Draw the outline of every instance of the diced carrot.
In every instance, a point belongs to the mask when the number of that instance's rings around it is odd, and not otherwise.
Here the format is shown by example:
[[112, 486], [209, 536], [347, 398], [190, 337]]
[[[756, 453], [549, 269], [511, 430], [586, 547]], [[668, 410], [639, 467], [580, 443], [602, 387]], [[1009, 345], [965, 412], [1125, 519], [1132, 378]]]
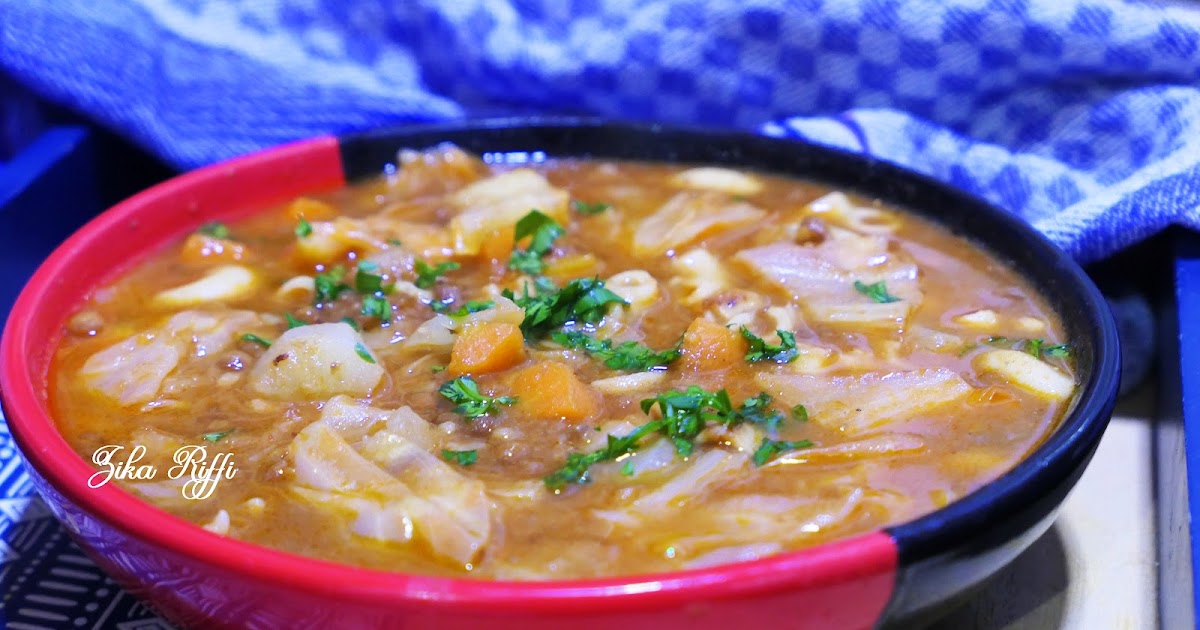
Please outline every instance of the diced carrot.
[[509, 259], [514, 246], [515, 229], [511, 226], [492, 230], [488, 238], [481, 244], [480, 253], [484, 260], [500, 261], [506, 265]]
[[683, 368], [694, 371], [704, 371], [728, 368], [744, 361], [744, 356], [747, 349], [745, 341], [738, 332], [703, 318], [697, 318], [689, 326], [684, 335], [681, 349], [682, 353], [681, 361]]
[[466, 328], [455, 341], [447, 369], [452, 375], [489, 373], [501, 371], [523, 362], [526, 355], [523, 336], [518, 326], [504, 322], [484, 322]]
[[181, 254], [182, 260], [188, 263], [198, 264], [203, 263], [220, 263], [239, 262], [246, 258], [247, 252], [244, 245], [235, 241], [218, 238], [198, 233], [194, 233], [186, 239]]
[[331, 220], [339, 214], [336, 208], [330, 204], [306, 197], [296, 199], [289, 204], [286, 211], [288, 218], [297, 223], [301, 217], [309, 221], [316, 221]]
[[580, 421], [596, 413], [599, 408], [598, 395], [586, 384], [580, 380], [569, 366], [556, 362], [542, 362], [522, 370], [515, 375], [512, 388], [518, 398], [517, 405], [524, 412], [532, 416], [545, 419], [560, 419], [570, 421]]
[[593, 254], [568, 254], [561, 257], [549, 259], [546, 264], [545, 275], [564, 281], [585, 277], [589, 277], [597, 275], [599, 263]]

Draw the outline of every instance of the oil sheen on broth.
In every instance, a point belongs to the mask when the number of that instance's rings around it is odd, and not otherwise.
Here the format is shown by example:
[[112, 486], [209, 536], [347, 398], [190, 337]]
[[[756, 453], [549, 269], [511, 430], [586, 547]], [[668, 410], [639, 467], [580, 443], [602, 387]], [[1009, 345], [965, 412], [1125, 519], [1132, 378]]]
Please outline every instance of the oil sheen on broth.
[[51, 401], [62, 432], [85, 459], [103, 445], [145, 446], [147, 463], [166, 471], [176, 450], [188, 444], [231, 454], [239, 471], [205, 500], [183, 499], [180, 480], [119, 481], [137, 496], [216, 533], [314, 557], [386, 570], [505, 579], [558, 579], [652, 572], [733, 562], [809, 546], [914, 518], [965, 495], [1012, 467], [1051, 433], [1075, 394], [1073, 363], [1059, 320], [1020, 277], [974, 245], [914, 216], [816, 184], [726, 169], [623, 162], [561, 160], [530, 166], [491, 166], [448, 145], [424, 151], [402, 151], [396, 172], [231, 223], [206, 225], [97, 292], [70, 318], [50, 374]]

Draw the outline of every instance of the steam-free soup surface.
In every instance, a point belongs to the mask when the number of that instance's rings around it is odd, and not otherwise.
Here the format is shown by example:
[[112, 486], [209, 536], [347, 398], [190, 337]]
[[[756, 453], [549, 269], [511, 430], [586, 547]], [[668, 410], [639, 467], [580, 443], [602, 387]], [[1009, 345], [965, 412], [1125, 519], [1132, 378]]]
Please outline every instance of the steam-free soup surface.
[[[105, 445], [122, 446], [115, 463], [140, 446], [155, 478], [112, 480], [159, 507], [220, 534], [314, 557], [386, 570], [505, 579], [557, 579], [653, 572], [751, 559], [873, 530], [930, 512], [976, 489], [1013, 466], [1052, 431], [1075, 393], [1070, 347], [1055, 316], [1022, 279], [978, 247], [914, 216], [822, 185], [737, 170], [569, 159], [530, 166], [492, 165], [445, 146], [401, 155], [393, 174], [276, 208], [237, 223], [206, 225], [97, 292], [71, 318], [51, 369], [51, 399], [61, 430], [85, 459]], [[186, 498], [188, 476], [169, 478], [177, 451], [203, 445], [209, 463], [225, 452], [237, 470], [204, 498]]]

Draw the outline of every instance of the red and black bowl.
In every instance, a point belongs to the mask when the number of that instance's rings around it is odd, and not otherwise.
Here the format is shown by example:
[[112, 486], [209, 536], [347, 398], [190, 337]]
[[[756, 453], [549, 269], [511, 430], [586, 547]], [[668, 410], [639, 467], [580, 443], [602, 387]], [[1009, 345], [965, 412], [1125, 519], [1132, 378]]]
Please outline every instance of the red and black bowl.
[[[1091, 459], [1112, 412], [1119, 381], [1119, 339], [1105, 302], [1083, 271], [1066, 255], [1020, 219], [953, 188], [869, 157], [798, 142], [744, 134], [580, 120], [506, 120], [390, 130], [339, 138], [325, 137], [280, 147], [187, 173], [132, 197], [93, 220], [67, 240], [38, 269], [17, 300], [0, 343], [0, 398], [11, 432], [46, 503], [84, 549], [119, 583], [179, 625], [198, 627], [374, 627], [469, 629], [492, 627], [603, 629], [769, 627], [849, 629], [909, 625], [930, 619], [1008, 563], [1049, 527], [1060, 505]], [[143, 502], [112, 484], [93, 489], [87, 483], [94, 470], [59, 434], [47, 401], [47, 370], [68, 316], [91, 292], [206, 221], [235, 219], [301, 195], [326, 190], [384, 171], [402, 147], [423, 148], [447, 141], [491, 159], [508, 162], [563, 157], [591, 157], [726, 165], [817, 180], [904, 207], [970, 239], [1021, 272], [1060, 314], [1074, 347], [1080, 384], [1077, 400], [1056, 431], [1015, 469], [945, 508], [904, 524], [820, 546], [742, 563], [672, 573], [578, 581], [512, 582], [454, 579], [369, 570], [306, 558], [215, 535]]]

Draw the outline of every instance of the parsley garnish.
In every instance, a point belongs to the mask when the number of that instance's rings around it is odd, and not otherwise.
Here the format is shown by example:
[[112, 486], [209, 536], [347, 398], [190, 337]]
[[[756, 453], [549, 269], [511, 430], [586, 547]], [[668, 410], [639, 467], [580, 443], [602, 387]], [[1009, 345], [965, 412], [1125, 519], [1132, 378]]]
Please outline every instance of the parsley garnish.
[[443, 365], [436, 365], [431, 368], [432, 373], [439, 373], [447, 369], [447, 366]]
[[753, 461], [756, 466], [762, 466], [773, 458], [778, 454], [799, 449], [812, 447], [814, 443], [809, 440], [791, 441], [775, 441], [768, 438], [763, 438], [762, 442], [753, 455]]
[[289, 330], [295, 328], [309, 325], [308, 323], [301, 320], [297, 318], [290, 313], [285, 313], [285, 316], [288, 327]]
[[355, 278], [355, 288], [359, 293], [367, 295], [379, 293], [388, 293], [391, 287], [383, 287], [383, 276], [375, 272], [379, 272], [379, 265], [371, 261], [361, 261], [358, 266]]
[[415, 285], [420, 288], [427, 289], [432, 287], [437, 281], [439, 277], [450, 271], [458, 270], [461, 266], [458, 262], [451, 261], [438, 263], [432, 267], [423, 261], [417, 260], [414, 265], [414, 270], [417, 275]]
[[793, 362], [799, 354], [796, 343], [794, 333], [783, 330], [776, 331], [782, 343], [778, 345], [770, 344], [756, 335], [743, 325], [740, 330], [742, 336], [748, 342], [749, 348], [744, 358], [748, 362], [755, 362], [770, 361], [782, 364]]
[[869, 285], [857, 280], [854, 283], [854, 288], [860, 293], [865, 295], [878, 303], [893, 303], [901, 300], [901, 298], [890, 294], [887, 290], [885, 281], [880, 281]]
[[251, 333], [246, 333], [241, 336], [242, 340], [254, 343], [268, 348], [272, 343], [270, 340]]
[[610, 339], [599, 340], [582, 332], [556, 332], [552, 334], [552, 340], [568, 348], [580, 349], [603, 361], [606, 366], [614, 370], [631, 371], [644, 371], [668, 365], [679, 357], [681, 353], [679, 345], [671, 349], [656, 352], [648, 347], [633, 341], [626, 341], [615, 347]]
[[661, 429], [665, 423], [661, 420], [654, 420], [635, 429], [627, 435], [618, 437], [611, 434], [606, 435], [607, 442], [604, 447], [591, 453], [586, 454], [575, 452], [568, 454], [565, 466], [542, 479], [548, 488], [558, 490], [569, 484], [583, 484], [589, 481], [589, 469], [591, 465], [604, 461], [614, 460], [636, 449], [640, 440], [646, 436]]
[[601, 202], [590, 203], [579, 200], [572, 200], [571, 205], [572, 209], [583, 214], [594, 215], [605, 211], [611, 208], [611, 205], [607, 203]]
[[332, 268], [328, 272], [319, 273], [314, 277], [315, 293], [315, 304], [319, 304], [334, 301], [343, 292], [350, 290], [350, 287], [342, 281], [346, 271], [340, 265]]
[[519, 241], [526, 237], [532, 237], [527, 250], [513, 250], [508, 263], [508, 268], [531, 275], [536, 275], [542, 273], [545, 267], [542, 257], [549, 253], [554, 241], [565, 233], [564, 229], [550, 217], [535, 209], [531, 211], [517, 222], [515, 228], [515, 240]]
[[377, 295], [371, 295], [363, 298], [362, 306], [360, 311], [363, 316], [374, 317], [384, 322], [390, 321], [392, 313], [390, 302], [384, 297]]
[[473, 419], [498, 410], [500, 405], [510, 406], [516, 402], [517, 398], [511, 396], [491, 397], [480, 393], [477, 383], [468, 376], [462, 376], [443, 383], [438, 392], [444, 397], [457, 405], [453, 411], [469, 419]]
[[200, 436], [206, 441], [216, 443], [230, 434], [235, 430], [230, 428], [230, 430], [207, 433]]
[[[726, 390], [710, 392], [693, 385], [682, 391], [669, 391], [641, 401], [640, 405], [643, 413], [649, 414], [656, 405], [661, 413], [661, 418], [650, 421], [624, 436], [607, 435], [605, 448], [586, 454], [575, 452], [568, 455], [565, 465], [544, 479], [545, 486], [557, 490], [571, 483], [580, 484], [589, 482], [589, 467], [598, 462], [614, 460], [637, 449], [641, 439], [658, 431], [672, 441], [678, 454], [688, 456], [694, 451], [694, 440], [710, 422], [732, 427], [744, 422], [760, 425], [773, 433], [784, 419], [783, 414], [771, 408], [772, 398], [765, 392], [746, 400], [739, 408], [734, 408]], [[812, 445], [807, 441], [795, 442], [771, 442], [780, 446], [770, 448], [789, 450]], [[798, 405], [791, 410], [796, 420], [808, 420], [803, 406]], [[772, 451], [762, 456], [768, 459], [777, 451]], [[757, 464], [759, 455], [756, 451], [755, 460]]]
[[1065, 358], [1071, 355], [1072, 351], [1070, 344], [1047, 344], [1043, 338], [1029, 339], [1013, 339], [1001, 336], [993, 336], [985, 339], [984, 342], [990, 345], [1010, 348], [1014, 350], [1023, 351], [1037, 358], [1049, 357], [1056, 358]]
[[604, 282], [596, 278], [586, 278], [571, 280], [563, 289], [555, 289], [553, 283], [543, 277], [536, 281], [538, 292], [532, 296], [527, 285], [524, 295], [515, 296], [511, 290], [504, 290], [503, 295], [525, 310], [525, 316], [520, 326], [526, 337], [540, 337], [569, 323], [596, 323], [605, 316], [609, 303], [628, 304], [620, 296], [604, 287]]
[[791, 409], [791, 413], [794, 420], [798, 422], [807, 422], [809, 419], [808, 413], [806, 407], [802, 404], [798, 404]]
[[442, 449], [442, 457], [448, 461], [457, 463], [465, 467], [476, 463], [477, 459], [477, 450], [458, 451]]
[[298, 238], [306, 238], [312, 235], [313, 231], [311, 223], [301, 216], [296, 227], [294, 228], [294, 232]]
[[632, 460], [627, 460], [620, 469], [620, 473], [624, 476], [628, 477], [632, 477], [635, 473], [635, 468]]
[[467, 302], [454, 312], [447, 314], [451, 317], [464, 317], [467, 315], [489, 309], [495, 307], [495, 302], [491, 300], [472, 300]]
[[357, 342], [355, 347], [355, 351], [361, 359], [362, 358], [365, 362], [372, 364], [376, 364], [376, 361], [365, 346], [361, 342]]
[[220, 222], [209, 222], [199, 227], [196, 231], [200, 234], [219, 239], [227, 239], [231, 236], [228, 227], [224, 224]]

